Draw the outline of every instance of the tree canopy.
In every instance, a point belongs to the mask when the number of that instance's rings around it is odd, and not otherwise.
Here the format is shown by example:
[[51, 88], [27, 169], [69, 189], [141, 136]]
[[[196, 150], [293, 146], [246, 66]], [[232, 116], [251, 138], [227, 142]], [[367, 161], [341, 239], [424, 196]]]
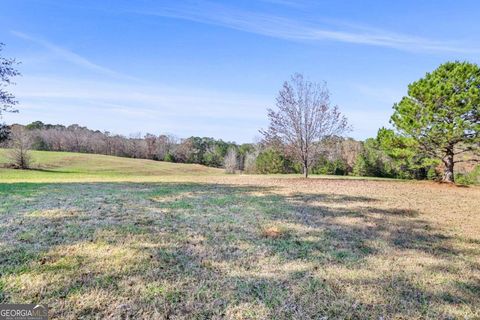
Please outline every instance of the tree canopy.
[[[12, 84], [12, 78], [21, 74], [15, 69], [15, 65], [19, 63], [14, 59], [6, 58], [2, 56], [2, 52], [4, 44], [0, 42], [0, 121], [2, 117], [2, 113], [7, 112], [14, 112], [18, 111], [13, 107], [19, 102], [14, 98], [16, 97], [5, 88]], [[9, 135], [10, 131], [8, 127], [4, 124], [0, 122], [0, 142], [7, 139]]]
[[445, 165], [443, 181], [454, 182], [454, 164], [463, 161], [476, 161], [472, 158], [465, 159], [458, 156], [467, 152], [478, 153], [480, 144], [480, 69], [478, 65], [466, 62], [449, 62], [443, 64], [431, 73], [427, 73], [425, 77], [409, 85], [408, 90], [408, 95], [402, 98], [400, 102], [394, 105], [394, 113], [391, 118], [391, 122], [400, 133], [406, 137], [413, 139], [417, 150], [431, 157], [441, 159]]
[[267, 142], [280, 143], [294, 156], [296, 160], [302, 163], [303, 167], [304, 177], [308, 176], [309, 168], [320, 152], [320, 146], [319, 142], [327, 138], [341, 135], [348, 130], [348, 125], [346, 117], [342, 115], [337, 106], [332, 106], [330, 102], [330, 94], [325, 84], [320, 84], [306, 80], [302, 75], [297, 73], [292, 76], [290, 80], [285, 82], [276, 99], [276, 109], [268, 109], [268, 115], [270, 122], [268, 130], [261, 132]]
[[20, 75], [19, 71], [14, 67], [19, 63], [14, 59], [6, 58], [2, 56], [2, 52], [4, 44], [0, 42], [0, 118], [3, 112], [15, 112], [17, 111], [14, 107], [18, 102], [13, 94], [6, 90], [9, 85], [13, 84], [12, 79], [16, 76]]

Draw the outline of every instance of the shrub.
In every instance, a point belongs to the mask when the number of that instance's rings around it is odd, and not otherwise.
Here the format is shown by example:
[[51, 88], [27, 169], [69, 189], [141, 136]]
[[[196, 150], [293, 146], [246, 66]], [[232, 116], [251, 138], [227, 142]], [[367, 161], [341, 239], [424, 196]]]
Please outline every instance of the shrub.
[[175, 158], [173, 154], [169, 152], [165, 155], [164, 160], [164, 161], [169, 162], [175, 162]]
[[430, 180], [438, 180], [442, 177], [441, 176], [435, 166], [433, 166], [429, 168], [427, 172], [427, 179]]
[[353, 168], [353, 175], [358, 176], [366, 176], [368, 172], [367, 167], [367, 163], [365, 157], [362, 155], [358, 155]]
[[222, 159], [221, 155], [217, 153], [208, 151], [203, 155], [202, 164], [203, 164], [207, 166], [214, 167], [221, 167], [223, 162], [224, 162], [224, 159]]
[[271, 149], [269, 149], [264, 151], [259, 154], [256, 160], [256, 167], [258, 172], [264, 174], [271, 174], [286, 173], [286, 161], [284, 156], [278, 151]]
[[337, 159], [333, 161], [328, 160], [324, 157], [320, 157], [316, 164], [312, 169], [312, 173], [315, 174], [338, 175], [346, 175], [348, 174], [348, 170], [346, 162], [341, 159]]
[[463, 185], [480, 185], [480, 165], [477, 165], [475, 169], [472, 171], [468, 173], [456, 173], [455, 175], [455, 179], [456, 183]]

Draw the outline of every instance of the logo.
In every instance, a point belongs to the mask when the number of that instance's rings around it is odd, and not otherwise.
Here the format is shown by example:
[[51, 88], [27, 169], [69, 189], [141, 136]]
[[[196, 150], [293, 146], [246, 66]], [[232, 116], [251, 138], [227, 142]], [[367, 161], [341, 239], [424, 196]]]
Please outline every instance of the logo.
[[48, 320], [48, 307], [44, 305], [34, 304], [0, 304], [0, 320]]

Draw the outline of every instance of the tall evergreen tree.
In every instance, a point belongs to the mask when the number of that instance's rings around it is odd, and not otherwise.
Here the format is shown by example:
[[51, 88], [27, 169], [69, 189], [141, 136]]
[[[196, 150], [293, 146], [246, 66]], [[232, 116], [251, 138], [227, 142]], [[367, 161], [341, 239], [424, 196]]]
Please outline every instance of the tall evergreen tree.
[[479, 154], [480, 146], [480, 69], [478, 65], [466, 62], [448, 62], [440, 66], [433, 72], [427, 73], [425, 77], [409, 85], [408, 90], [408, 95], [402, 98], [400, 102], [394, 105], [394, 113], [391, 118], [391, 122], [401, 134], [414, 140], [419, 151], [423, 152], [432, 157], [442, 160], [444, 164], [444, 172], [443, 181], [448, 182], [454, 182], [454, 165], [459, 162], [466, 161], [477, 161], [473, 158], [465, 159], [458, 156], [467, 152]]

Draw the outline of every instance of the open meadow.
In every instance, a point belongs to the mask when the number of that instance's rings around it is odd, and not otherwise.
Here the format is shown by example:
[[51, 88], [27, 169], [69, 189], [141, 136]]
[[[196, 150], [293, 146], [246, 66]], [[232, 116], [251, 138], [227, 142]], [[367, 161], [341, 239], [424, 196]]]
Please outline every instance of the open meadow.
[[37, 170], [0, 169], [0, 301], [14, 303], [47, 303], [52, 319], [107, 318], [155, 318], [302, 319], [315, 318], [328, 319], [461, 318], [474, 319], [480, 316], [480, 187], [458, 187], [425, 182], [321, 178], [303, 179], [296, 176], [226, 175], [220, 170], [198, 166], [82, 154], [34, 152]]

